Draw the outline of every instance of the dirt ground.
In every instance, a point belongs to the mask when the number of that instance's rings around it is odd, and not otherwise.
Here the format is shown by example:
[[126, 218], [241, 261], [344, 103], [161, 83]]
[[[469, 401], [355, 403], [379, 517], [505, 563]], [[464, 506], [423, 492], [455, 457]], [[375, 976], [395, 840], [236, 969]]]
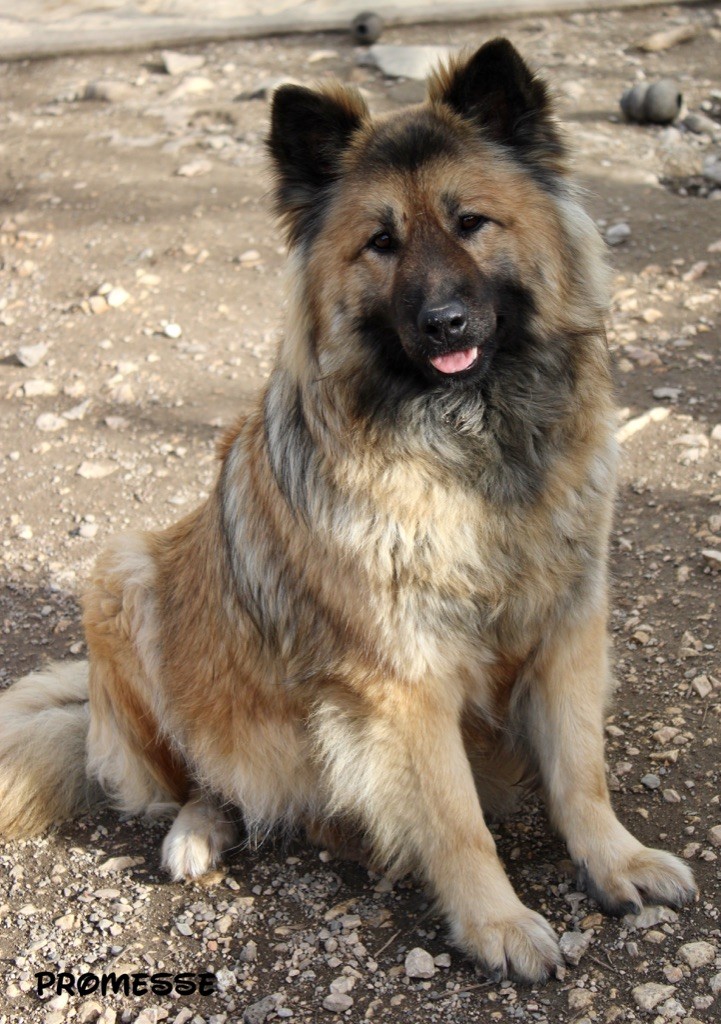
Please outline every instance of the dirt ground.
[[[548, 916], [559, 933], [573, 929], [590, 939], [580, 961], [542, 989], [491, 982], [449, 945], [423, 891], [409, 879], [395, 885], [290, 838], [236, 852], [225, 870], [202, 886], [171, 885], [159, 869], [159, 850], [166, 822], [126, 821], [102, 811], [34, 841], [6, 844], [0, 852], [0, 1024], [69, 1021], [261, 1022], [275, 1019], [421, 1021], [719, 1021], [721, 1012], [721, 905], [719, 750], [721, 739], [720, 584], [721, 530], [721, 192], [702, 178], [703, 161], [721, 152], [720, 9], [708, 6], [387, 31], [383, 42], [476, 44], [502, 31], [551, 79], [577, 158], [577, 173], [602, 232], [623, 221], [631, 235], [608, 251], [615, 273], [608, 339], [614, 353], [621, 419], [627, 428], [613, 547], [615, 655], [620, 689], [607, 727], [609, 774], [619, 815], [644, 842], [669, 848], [692, 862], [701, 889], [698, 904], [677, 914], [656, 909], [638, 919], [608, 920], [575, 885], [565, 851], [534, 801], [496, 831], [502, 856], [523, 899]], [[363, 87], [374, 110], [392, 109], [406, 89], [359, 65], [349, 37], [305, 36], [190, 48], [205, 59], [200, 68], [174, 77], [161, 71], [157, 52], [0, 65], [0, 407], [3, 427], [0, 469], [2, 684], [48, 659], [83, 656], [77, 598], [97, 552], [111, 532], [167, 524], [205, 497], [215, 474], [214, 445], [220, 429], [249, 405], [267, 378], [282, 325], [283, 248], [269, 209], [263, 141], [268, 101], [237, 96], [281, 75], [307, 82], [332, 74]], [[99, 972], [215, 972], [214, 995], [36, 995], [35, 972]], [[690, 111], [715, 116], [719, 134], [624, 124], [617, 115], [620, 91], [642, 77], [675, 77]], [[694, 41], [659, 54], [641, 54], [631, 44], [658, 28], [689, 21], [703, 29]], [[408, 978], [404, 958], [416, 946], [437, 958], [432, 978]]]

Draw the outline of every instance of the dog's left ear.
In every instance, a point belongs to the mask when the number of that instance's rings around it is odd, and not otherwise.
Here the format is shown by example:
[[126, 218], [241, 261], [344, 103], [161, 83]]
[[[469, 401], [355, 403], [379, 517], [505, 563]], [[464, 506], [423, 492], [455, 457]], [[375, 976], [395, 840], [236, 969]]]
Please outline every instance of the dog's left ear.
[[511, 150], [520, 161], [547, 173], [561, 174], [565, 173], [565, 148], [555, 120], [546, 85], [540, 78], [532, 73], [511, 43], [506, 38], [497, 38], [485, 44], [469, 59], [454, 62], [434, 73], [429, 82], [428, 91], [431, 102], [445, 104], [481, 128], [485, 136]]
[[357, 91], [341, 87], [329, 87], [318, 91], [295, 85], [285, 85], [277, 89], [273, 97], [270, 129], [267, 144], [276, 172], [276, 209], [287, 226], [290, 242], [294, 243], [312, 234], [314, 225], [318, 223], [328, 191], [341, 172], [342, 155], [354, 134], [368, 117], [367, 106]]

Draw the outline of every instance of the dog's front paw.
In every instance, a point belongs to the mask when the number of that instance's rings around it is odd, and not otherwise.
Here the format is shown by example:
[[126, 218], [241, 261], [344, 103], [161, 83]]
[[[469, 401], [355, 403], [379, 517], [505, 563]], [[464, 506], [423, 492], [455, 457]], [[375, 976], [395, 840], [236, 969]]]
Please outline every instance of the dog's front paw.
[[479, 925], [454, 928], [454, 940], [465, 952], [479, 960], [484, 970], [495, 979], [509, 977], [524, 983], [543, 983], [553, 974], [562, 961], [557, 937], [550, 925], [542, 916], [519, 904], [519, 909], [510, 915], [496, 920], [490, 919]]
[[629, 856], [619, 862], [601, 865], [583, 864], [579, 870], [579, 883], [606, 913], [619, 916], [629, 913], [639, 913], [644, 903], [665, 905], [677, 909], [695, 898], [697, 891], [692, 872], [686, 864], [668, 852], [640, 846]]
[[191, 800], [182, 807], [164, 841], [162, 849], [162, 863], [175, 882], [200, 878], [218, 864], [224, 851], [232, 844], [235, 833], [232, 824], [214, 806]]

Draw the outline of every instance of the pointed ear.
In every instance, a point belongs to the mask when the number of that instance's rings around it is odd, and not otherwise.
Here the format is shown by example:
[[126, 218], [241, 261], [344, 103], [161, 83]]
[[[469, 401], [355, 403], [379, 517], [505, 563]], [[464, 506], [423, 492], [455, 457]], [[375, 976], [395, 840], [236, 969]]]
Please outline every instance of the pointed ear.
[[266, 142], [274, 164], [276, 179], [275, 198], [277, 211], [286, 225], [291, 243], [297, 242], [308, 235], [320, 220], [325, 191], [340, 176], [342, 155], [353, 135], [368, 117], [367, 105], [356, 91], [338, 86], [319, 91], [287, 84], [277, 89], [273, 97], [270, 131]]
[[565, 173], [565, 147], [556, 122], [545, 83], [531, 72], [519, 54], [507, 39], [497, 38], [485, 44], [469, 59], [457, 61], [435, 73], [429, 82], [429, 98], [431, 102], [445, 104], [466, 119], [475, 123], [493, 141], [511, 149], [520, 160], [542, 173], [542, 177]]

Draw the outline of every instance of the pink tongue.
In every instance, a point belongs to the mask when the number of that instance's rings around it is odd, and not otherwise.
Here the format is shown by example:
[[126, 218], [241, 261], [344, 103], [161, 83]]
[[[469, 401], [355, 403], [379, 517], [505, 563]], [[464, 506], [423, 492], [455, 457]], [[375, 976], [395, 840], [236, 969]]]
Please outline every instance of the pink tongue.
[[474, 347], [467, 349], [448, 353], [431, 358], [432, 365], [438, 370], [443, 373], [455, 373], [469, 368], [474, 362], [478, 355], [478, 348]]

